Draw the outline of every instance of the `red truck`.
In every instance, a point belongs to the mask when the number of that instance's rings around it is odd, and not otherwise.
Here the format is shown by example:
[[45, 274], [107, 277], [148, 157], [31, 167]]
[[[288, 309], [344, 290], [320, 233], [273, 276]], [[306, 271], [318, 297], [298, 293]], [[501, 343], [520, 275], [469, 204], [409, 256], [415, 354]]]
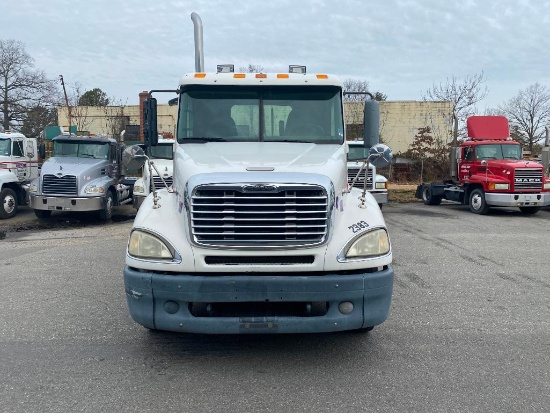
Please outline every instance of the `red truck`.
[[439, 205], [443, 199], [469, 205], [471, 212], [478, 214], [487, 214], [491, 207], [517, 207], [525, 214], [535, 214], [541, 207], [550, 205], [550, 179], [545, 176], [543, 165], [536, 162], [522, 159], [522, 149], [519, 143], [511, 139], [507, 117], [502, 116], [472, 116], [467, 119], [468, 138], [462, 141], [459, 147], [454, 148], [451, 157], [451, 180], [442, 182], [428, 183], [421, 183], [417, 188], [415, 196], [420, 199], [427, 205]]

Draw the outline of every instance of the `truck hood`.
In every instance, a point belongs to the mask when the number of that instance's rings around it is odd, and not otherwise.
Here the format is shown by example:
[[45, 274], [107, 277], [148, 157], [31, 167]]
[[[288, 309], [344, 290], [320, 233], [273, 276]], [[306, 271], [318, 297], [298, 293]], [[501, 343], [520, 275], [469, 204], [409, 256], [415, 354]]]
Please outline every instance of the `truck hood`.
[[[533, 161], [520, 159], [521, 160], [499, 159], [488, 159], [487, 162], [487, 167], [489, 172], [496, 175], [500, 175], [507, 174], [511, 172], [515, 169], [524, 168], [537, 169], [541, 169], [544, 167], [538, 163]], [[483, 171], [483, 165], [478, 166], [478, 171]]]
[[93, 171], [102, 168], [107, 168], [108, 164], [108, 161], [100, 159], [95, 159], [63, 157], [51, 157], [42, 164], [41, 175], [50, 174], [61, 176], [68, 175], [76, 175]]
[[179, 145], [178, 156], [183, 155], [183, 162], [190, 167], [199, 169], [205, 172], [244, 172], [254, 170], [271, 170], [275, 172], [305, 172], [326, 174], [328, 169], [345, 167], [345, 157], [343, 149], [340, 145], [324, 145], [305, 143], [256, 142], [215, 142], [215, 143]]

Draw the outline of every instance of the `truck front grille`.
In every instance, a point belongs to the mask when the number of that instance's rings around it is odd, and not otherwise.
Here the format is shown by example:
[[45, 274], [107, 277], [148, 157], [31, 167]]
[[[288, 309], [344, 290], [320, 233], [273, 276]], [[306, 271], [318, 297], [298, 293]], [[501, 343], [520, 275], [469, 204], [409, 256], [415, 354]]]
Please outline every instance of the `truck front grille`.
[[[158, 190], [164, 188], [165, 186], [160, 176], [155, 175], [154, 177], [153, 175], [153, 181], [156, 189]], [[163, 177], [164, 179], [169, 188], [172, 184], [173, 182], [173, 177], [171, 176], [169, 177]], [[151, 184], [151, 190], [153, 189]]]
[[542, 168], [538, 169], [532, 168], [525, 168], [523, 169], [516, 169], [514, 179], [514, 187], [516, 191], [534, 190], [538, 191], [542, 190], [542, 174], [543, 176]]
[[[359, 176], [355, 182], [354, 187], [362, 189], [364, 185], [365, 175], [367, 176], [367, 183], [366, 190], [373, 190], [373, 170], [371, 169], [365, 170], [367, 169], [362, 169]], [[361, 167], [348, 167], [348, 183], [350, 186], [357, 175]]]
[[208, 246], [264, 247], [297, 245], [302, 246], [318, 245], [326, 241], [329, 217], [329, 198], [325, 188], [315, 185], [294, 185], [290, 184], [268, 185], [251, 184], [237, 187], [210, 185], [202, 185], [195, 188], [191, 196], [190, 215], [193, 239], [198, 244]]
[[67, 175], [59, 177], [55, 175], [44, 175], [42, 182], [42, 192], [43, 194], [76, 196], [78, 194], [77, 187], [77, 180], [76, 176], [72, 175]]

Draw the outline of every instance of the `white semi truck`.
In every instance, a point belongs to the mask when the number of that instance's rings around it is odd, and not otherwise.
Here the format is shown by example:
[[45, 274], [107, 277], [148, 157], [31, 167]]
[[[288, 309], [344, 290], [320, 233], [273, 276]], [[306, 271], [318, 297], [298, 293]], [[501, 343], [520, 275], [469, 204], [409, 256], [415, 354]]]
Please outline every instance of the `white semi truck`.
[[5, 133], [0, 133], [0, 219], [6, 219], [15, 216], [18, 210], [18, 206], [27, 205], [28, 199], [28, 190], [31, 181], [39, 176], [39, 172], [37, 142], [35, 138], [28, 138], [24, 135], [20, 133], [6, 131]]
[[[290, 67], [289, 73], [235, 73], [226, 66], [220, 66], [217, 73], [205, 73], [202, 64], [202, 28], [199, 16], [193, 13], [197, 54], [196, 72], [184, 75], [177, 89], [179, 108], [173, 166], [173, 185], [147, 197], [138, 211], [129, 236], [124, 273], [125, 290], [130, 314], [136, 322], [150, 329], [211, 334], [324, 332], [348, 330], [368, 331], [388, 318], [393, 286], [392, 250], [387, 227], [377, 202], [369, 192], [348, 186], [346, 160], [347, 150], [343, 110], [343, 84], [335, 75], [307, 74], [303, 67]], [[371, 149], [369, 157], [374, 164], [389, 162], [389, 148], [376, 144], [379, 132], [378, 103], [370, 99], [366, 104], [365, 144]], [[156, 127], [156, 100], [151, 93], [144, 106], [146, 143], [154, 147], [158, 138]], [[145, 157], [138, 147], [131, 147], [133, 162]]]
[[74, 212], [97, 211], [101, 219], [107, 220], [112, 217], [114, 206], [132, 203], [132, 186], [125, 183], [122, 167], [122, 152], [125, 146], [111, 138], [68, 135], [61, 135], [53, 139], [53, 153], [42, 165], [40, 177], [32, 182], [29, 189], [29, 204], [38, 218], [47, 219], [56, 211]]

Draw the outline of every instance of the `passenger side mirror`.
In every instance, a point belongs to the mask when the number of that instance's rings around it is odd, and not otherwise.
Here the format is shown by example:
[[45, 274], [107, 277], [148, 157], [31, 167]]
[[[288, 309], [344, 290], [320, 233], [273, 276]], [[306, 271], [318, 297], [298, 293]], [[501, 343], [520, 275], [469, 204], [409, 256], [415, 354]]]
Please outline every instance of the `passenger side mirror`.
[[40, 143], [38, 151], [41, 158], [41, 159], [45, 159], [46, 155], [45, 145], [43, 141], [42, 143]]
[[393, 155], [390, 147], [384, 144], [377, 144], [370, 148], [369, 153], [369, 159], [370, 163], [374, 165], [377, 168], [382, 168], [388, 166], [391, 162]]

